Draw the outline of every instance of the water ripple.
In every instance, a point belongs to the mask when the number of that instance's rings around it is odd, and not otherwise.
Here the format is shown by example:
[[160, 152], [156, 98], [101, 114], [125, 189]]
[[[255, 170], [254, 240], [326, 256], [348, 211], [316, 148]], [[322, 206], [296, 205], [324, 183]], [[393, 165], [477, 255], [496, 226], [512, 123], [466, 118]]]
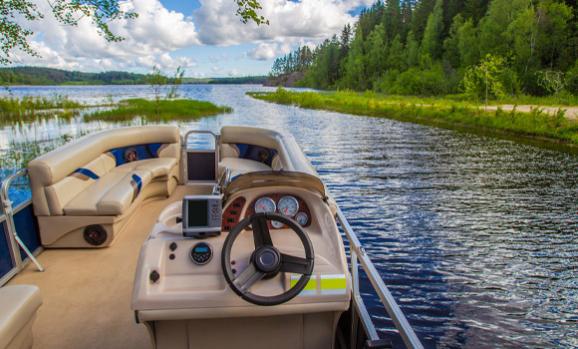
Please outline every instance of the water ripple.
[[[382, 276], [427, 347], [462, 348], [578, 347], [578, 156], [480, 136], [376, 118], [369, 118], [269, 104], [244, 96], [245, 90], [266, 90], [259, 86], [186, 86], [183, 91], [186, 96], [207, 100], [234, 107], [234, 113], [191, 123], [180, 123], [182, 127], [218, 129], [227, 124], [253, 125], [291, 132], [319, 172], [360, 237]], [[11, 139], [53, 139], [65, 134], [76, 136], [82, 131], [117, 126], [105, 123], [84, 124], [80, 119], [65, 122], [45, 122], [13, 132], [9, 129], [0, 130], [0, 149], [9, 147]], [[138, 87], [119, 87], [16, 88], [14, 94], [50, 94], [56, 92], [92, 102], [110, 94], [118, 98], [150, 95], [150, 89]], [[362, 290], [369, 309], [382, 335], [391, 337], [397, 346], [401, 342], [366, 280], [362, 278]]]

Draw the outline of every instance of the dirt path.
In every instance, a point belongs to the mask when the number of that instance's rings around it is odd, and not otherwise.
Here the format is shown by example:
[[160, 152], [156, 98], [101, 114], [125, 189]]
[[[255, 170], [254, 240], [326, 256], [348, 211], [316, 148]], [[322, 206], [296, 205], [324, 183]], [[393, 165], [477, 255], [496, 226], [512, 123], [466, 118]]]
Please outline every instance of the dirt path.
[[517, 111], [522, 112], [530, 112], [534, 109], [538, 108], [547, 113], [552, 114], [557, 113], [559, 109], [565, 110], [565, 116], [569, 119], [578, 120], [578, 106], [565, 106], [555, 107], [549, 106], [527, 105], [501, 105], [497, 106], [491, 106], [481, 107], [482, 109], [489, 110], [496, 110], [500, 108], [505, 111], [512, 111], [515, 107]]

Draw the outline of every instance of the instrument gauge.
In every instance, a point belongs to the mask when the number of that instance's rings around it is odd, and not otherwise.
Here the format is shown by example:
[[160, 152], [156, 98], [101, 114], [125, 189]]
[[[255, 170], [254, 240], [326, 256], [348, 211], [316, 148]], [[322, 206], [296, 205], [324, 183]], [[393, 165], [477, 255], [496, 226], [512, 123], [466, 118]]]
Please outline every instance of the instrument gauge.
[[284, 223], [278, 221], [272, 220], [271, 223], [272, 227], [276, 229], [280, 229], [284, 227]]
[[254, 209], [256, 213], [274, 213], [276, 210], [276, 204], [274, 200], [269, 197], [261, 197], [255, 202]]
[[304, 226], [309, 222], [309, 218], [307, 214], [304, 212], [299, 212], [295, 217], [295, 219], [299, 225]]
[[285, 216], [290, 217], [294, 217], [297, 213], [299, 209], [299, 205], [298, 201], [295, 197], [291, 196], [283, 196], [283, 197], [279, 199], [278, 206], [278, 211]]

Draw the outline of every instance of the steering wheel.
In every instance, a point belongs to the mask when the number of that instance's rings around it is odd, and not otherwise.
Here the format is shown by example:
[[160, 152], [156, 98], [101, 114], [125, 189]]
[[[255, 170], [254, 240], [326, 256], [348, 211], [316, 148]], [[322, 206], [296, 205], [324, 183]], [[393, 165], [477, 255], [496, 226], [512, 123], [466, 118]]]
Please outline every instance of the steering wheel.
[[[306, 286], [312, 273], [314, 265], [314, 253], [313, 246], [309, 238], [298, 223], [288, 217], [274, 213], [258, 213], [244, 219], [231, 229], [224, 243], [222, 250], [222, 267], [226, 281], [234, 292], [245, 300], [256, 305], [269, 306], [285, 303], [299, 294]], [[268, 226], [270, 220], [278, 221], [287, 225], [300, 239], [305, 252], [305, 258], [298, 257], [282, 253], [273, 245]], [[255, 248], [251, 255], [250, 262], [247, 268], [238, 274], [233, 273], [230, 260], [232, 248], [237, 237], [248, 225], [252, 225], [254, 244]], [[297, 283], [284, 293], [272, 296], [261, 296], [250, 292], [250, 288], [258, 281], [276, 276], [280, 272], [285, 272], [301, 274]]]

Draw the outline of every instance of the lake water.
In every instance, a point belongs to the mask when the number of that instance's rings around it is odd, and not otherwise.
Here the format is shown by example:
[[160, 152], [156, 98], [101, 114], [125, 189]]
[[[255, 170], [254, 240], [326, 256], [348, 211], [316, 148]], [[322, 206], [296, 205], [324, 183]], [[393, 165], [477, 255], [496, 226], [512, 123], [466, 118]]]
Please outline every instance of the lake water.
[[[578, 347], [578, 156], [497, 139], [389, 120], [302, 109], [265, 103], [245, 96], [245, 91], [269, 90], [260, 86], [222, 86], [198, 85], [182, 87], [181, 95], [234, 107], [234, 113], [179, 124], [184, 128], [219, 130], [222, 125], [253, 125], [292, 133], [328, 186], [362, 240], [384, 279], [426, 346], [430, 348], [561, 347]], [[100, 122], [84, 123], [80, 117], [66, 122], [55, 118], [42, 122], [0, 129], [0, 151], [5, 155], [12, 149], [26, 152], [28, 146], [19, 145], [22, 140], [35, 140], [46, 146], [92, 131], [119, 125]], [[63, 94], [84, 102], [151, 95], [150, 88], [143, 86], [96, 87], [24, 87], [11, 89], [14, 95], [44, 95]], [[381, 333], [400, 343], [366, 280], [364, 297]]]

